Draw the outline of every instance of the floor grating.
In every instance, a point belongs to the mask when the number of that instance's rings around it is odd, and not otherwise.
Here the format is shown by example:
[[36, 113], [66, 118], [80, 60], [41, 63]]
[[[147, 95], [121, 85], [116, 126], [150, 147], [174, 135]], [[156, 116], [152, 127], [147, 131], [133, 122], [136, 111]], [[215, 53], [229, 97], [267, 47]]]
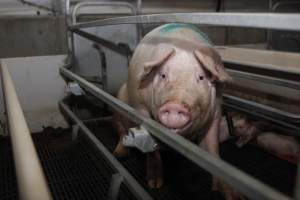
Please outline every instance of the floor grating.
[[[55, 199], [107, 199], [107, 196], [111, 175], [115, 172], [96, 150], [81, 136], [74, 142], [71, 141], [71, 135], [69, 130], [47, 129], [42, 133], [32, 135], [52, 194]], [[210, 191], [211, 185], [211, 178], [210, 174], [199, 168], [183, 157], [171, 151], [161, 152], [164, 164], [165, 184], [162, 188], [155, 190], [147, 189], [155, 199], [171, 200], [196, 199], [222, 199], [219, 193]], [[296, 172], [296, 166], [283, 161], [252, 146], [247, 146], [240, 149], [235, 146], [233, 141], [229, 141], [221, 145], [221, 154], [222, 158], [255, 177], [288, 195], [292, 195], [294, 186], [294, 180]], [[9, 138], [0, 138], [0, 200], [13, 200], [18, 199], [17, 188], [14, 166]], [[136, 150], [131, 150], [129, 158], [119, 160], [142, 185], [146, 187], [145, 174], [145, 156]], [[117, 136], [112, 129], [110, 123], [91, 123], [87, 125], [92, 131], [105, 145], [112, 152], [117, 140]], [[124, 200], [130, 200], [135, 198], [123, 184], [121, 190], [119, 199]]]

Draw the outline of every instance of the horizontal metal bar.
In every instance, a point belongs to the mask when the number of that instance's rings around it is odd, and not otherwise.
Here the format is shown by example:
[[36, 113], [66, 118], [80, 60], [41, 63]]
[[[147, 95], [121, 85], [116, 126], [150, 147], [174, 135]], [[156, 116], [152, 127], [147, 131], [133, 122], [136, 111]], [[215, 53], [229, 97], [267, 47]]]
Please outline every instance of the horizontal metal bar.
[[230, 111], [235, 111], [244, 113], [250, 116], [255, 117], [255, 119], [264, 120], [272, 123], [271, 126], [273, 128], [277, 130], [281, 131], [281, 133], [294, 136], [298, 136], [299, 138], [299, 127], [296, 126], [289, 123], [284, 122], [277, 119], [275, 119], [269, 116], [264, 115], [260, 113], [258, 113], [254, 110], [250, 110], [247, 108], [233, 104], [228, 104], [230, 103], [223, 102], [223, 106], [225, 110]]
[[300, 123], [300, 115], [284, 111], [268, 106], [254, 102], [244, 99], [230, 95], [226, 94], [223, 95], [223, 100], [226, 102], [236, 105], [243, 105], [241, 106], [246, 107], [250, 110], [255, 110], [258, 112], [264, 113], [265, 114], [269, 116], [272, 116], [278, 119], [286, 121], [293, 123]]
[[108, 48], [124, 56], [127, 56], [130, 51], [129, 46], [128, 48], [124, 46], [120, 45], [105, 39], [101, 38], [100, 37], [84, 31], [80, 30], [70, 30], [73, 32], [87, 39], [100, 44], [103, 46]]
[[66, 104], [61, 101], [59, 105], [63, 112], [68, 115], [74, 123], [76, 123], [80, 128], [89, 141], [93, 144], [95, 148], [101, 152], [112, 166], [124, 177], [124, 181], [125, 183], [138, 199], [148, 200], [152, 200], [153, 199], [140, 185], [132, 176], [120, 163], [106, 148], [94, 135], [83, 123], [70, 109]]
[[75, 29], [91, 27], [111, 25], [124, 24], [135, 24], [158, 23], [170, 23], [175, 22], [197, 24], [219, 26], [247, 27], [252, 28], [275, 29], [279, 30], [283, 30], [300, 31], [300, 14], [282, 14], [260, 13], [170, 13], [168, 14], [160, 14], [144, 15], [113, 18], [93, 21], [94, 22], [81, 23], [71, 26], [72, 29]]
[[226, 66], [226, 64], [230, 64], [242, 66], [246, 66], [250, 68], [253, 68], [267, 70], [271, 72], [280, 72], [287, 73], [295, 75], [300, 75], [300, 68], [292, 67], [280, 66], [268, 64], [260, 63], [259, 64], [250, 62], [240, 61], [235, 61], [237, 60], [223, 58], [222, 60]]
[[151, 119], [141, 116], [136, 110], [105, 92], [99, 88], [85, 80], [79, 76], [62, 67], [60, 69], [60, 73], [67, 78], [77, 82], [79, 85], [87, 91], [103, 101], [123, 115], [137, 124], [141, 124], [155, 137], [198, 165], [217, 177], [223, 180], [232, 186], [239, 192], [252, 199], [264, 199], [281, 200], [290, 199], [290, 198], [255, 179], [220, 159], [214, 157], [207, 152], [180, 136], [181, 135], [174, 134], [168, 129]]
[[[298, 119], [299, 115], [296, 115], [279, 110], [275, 109], [271, 107], [260, 104], [250, 101], [242, 99], [229, 95], [223, 95], [223, 105], [226, 110], [228, 110], [242, 112], [251, 116], [253, 116], [257, 119], [260, 119], [265, 120], [272, 123], [272, 125], [271, 126], [277, 129], [282, 131], [287, 134], [294, 135], [292, 136], [300, 137], [300, 132], [299, 121]], [[299, 124], [297, 125], [294, 124]]]
[[77, 4], [74, 7], [72, 14], [72, 24], [76, 24], [77, 23], [76, 19], [78, 14], [78, 12], [81, 8], [89, 6], [120, 6], [129, 8], [131, 10], [131, 14], [135, 15], [137, 14], [137, 10], [136, 9], [132, 4], [125, 2], [81, 2]]
[[0, 65], [1, 70], [1, 77], [5, 104], [7, 113], [9, 129], [10, 136], [13, 150], [13, 154], [15, 165], [18, 186], [19, 194], [19, 198], [25, 200], [39, 200], [43, 199], [48, 200], [52, 199], [49, 189], [46, 182], [46, 179], [43, 173], [42, 168], [29, 131], [26, 121], [17, 96], [13, 83], [6, 65], [5, 65], [3, 61]]
[[252, 80], [268, 84], [276, 85], [294, 89], [299, 90], [300, 90], [300, 82], [293, 81], [284, 79], [276, 78], [268, 76], [251, 73], [240, 71], [237, 70], [227, 69], [227, 72], [234, 78], [241, 78], [245, 79]]

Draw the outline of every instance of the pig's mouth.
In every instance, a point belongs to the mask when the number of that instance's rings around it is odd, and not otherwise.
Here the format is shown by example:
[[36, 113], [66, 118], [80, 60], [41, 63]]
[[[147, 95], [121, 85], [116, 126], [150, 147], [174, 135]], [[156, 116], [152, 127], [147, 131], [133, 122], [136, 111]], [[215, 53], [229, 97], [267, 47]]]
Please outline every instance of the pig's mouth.
[[189, 122], [189, 123], [182, 127], [178, 128], [166, 127], [168, 128], [172, 131], [171, 132], [178, 134], [182, 134], [183, 133], [187, 130], [192, 126], [192, 122]]

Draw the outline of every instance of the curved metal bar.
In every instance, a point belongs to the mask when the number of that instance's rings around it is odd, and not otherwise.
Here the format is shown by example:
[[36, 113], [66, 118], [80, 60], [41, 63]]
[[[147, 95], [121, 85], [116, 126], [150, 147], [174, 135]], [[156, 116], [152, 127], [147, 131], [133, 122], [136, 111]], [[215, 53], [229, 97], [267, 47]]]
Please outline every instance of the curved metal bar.
[[300, 2], [298, 1], [285, 1], [283, 2], [276, 2], [272, 7], [272, 12], [275, 12], [278, 7], [282, 5], [296, 4], [300, 4]]
[[72, 29], [85, 28], [99, 26], [113, 25], [122, 24], [133, 24], [156, 23], [170, 23], [175, 22], [197, 24], [207, 25], [222, 26], [245, 27], [253, 28], [274, 29], [284, 30], [299, 31], [300, 29], [300, 14], [280, 14], [258, 13], [171, 13], [167, 14], [161, 14], [143, 15], [135, 16], [121, 17], [99, 20], [93, 22], [81, 23], [71, 26]]
[[76, 24], [77, 23], [76, 20], [78, 12], [81, 8], [88, 6], [121, 6], [126, 7], [130, 9], [132, 14], [136, 15], [137, 14], [137, 10], [136, 9], [132, 4], [124, 2], [83, 2], [76, 4], [72, 12], [72, 24]]

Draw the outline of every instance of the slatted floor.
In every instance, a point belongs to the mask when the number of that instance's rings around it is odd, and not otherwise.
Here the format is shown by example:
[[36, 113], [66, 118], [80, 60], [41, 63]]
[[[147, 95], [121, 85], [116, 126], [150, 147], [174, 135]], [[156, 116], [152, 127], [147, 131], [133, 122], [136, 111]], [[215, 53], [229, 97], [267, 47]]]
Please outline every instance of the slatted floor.
[[[114, 172], [110, 166], [91, 146], [83, 137], [79, 137], [75, 142], [71, 142], [71, 134], [69, 130], [61, 130], [47, 129], [42, 133], [33, 135], [34, 141], [46, 175], [54, 199], [107, 199], [110, 178], [113, 172]], [[165, 180], [165, 184], [161, 189], [155, 190], [148, 190], [155, 199], [173, 200], [194, 199], [222, 199], [219, 193], [210, 191], [211, 183], [211, 176], [181, 156], [173, 152], [167, 151], [162, 154], [164, 164]], [[251, 146], [247, 146], [241, 149], [235, 146], [232, 140], [221, 145], [222, 158], [268, 184], [289, 195], [293, 194], [294, 181], [296, 170], [295, 166], [279, 159]], [[0, 138], [0, 200], [17, 199], [16, 181], [11, 146], [8, 138]], [[129, 158], [120, 160], [125, 167], [136, 177], [139, 182], [146, 187], [145, 176], [145, 156], [137, 151], [132, 150]], [[109, 123], [91, 123], [87, 124], [99, 139], [112, 151], [117, 139]], [[135, 199], [123, 186], [119, 199]]]

